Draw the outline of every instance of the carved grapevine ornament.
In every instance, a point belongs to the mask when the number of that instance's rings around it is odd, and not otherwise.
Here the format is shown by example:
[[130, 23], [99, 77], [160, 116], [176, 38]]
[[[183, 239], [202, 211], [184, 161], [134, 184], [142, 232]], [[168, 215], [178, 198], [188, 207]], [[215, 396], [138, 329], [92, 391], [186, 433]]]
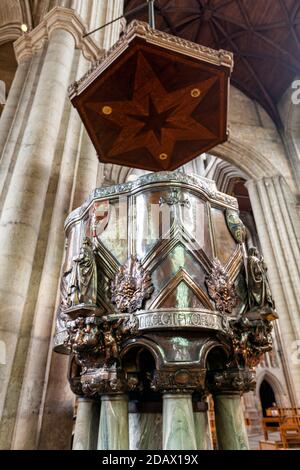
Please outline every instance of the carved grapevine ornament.
[[208, 292], [211, 298], [215, 303], [217, 309], [222, 313], [232, 313], [233, 309], [237, 304], [237, 298], [235, 290], [234, 285], [230, 280], [224, 268], [218, 259], [215, 259], [213, 263], [213, 268], [210, 276], [206, 279], [206, 283], [208, 288]]
[[138, 259], [132, 256], [131, 256], [125, 265], [121, 266], [111, 285], [111, 299], [112, 303], [116, 304], [118, 311], [122, 313], [131, 313], [141, 309], [145, 300], [150, 298], [153, 291], [153, 287], [150, 274], [142, 266]]

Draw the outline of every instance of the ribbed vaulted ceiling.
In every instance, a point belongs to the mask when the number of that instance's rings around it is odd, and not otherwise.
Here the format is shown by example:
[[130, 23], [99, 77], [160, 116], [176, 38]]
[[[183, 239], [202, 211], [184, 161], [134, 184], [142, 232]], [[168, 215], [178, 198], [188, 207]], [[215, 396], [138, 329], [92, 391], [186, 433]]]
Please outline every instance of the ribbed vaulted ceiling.
[[[277, 103], [293, 80], [300, 72], [300, 0], [155, 0], [156, 27], [161, 30], [213, 48], [230, 50], [234, 53], [235, 61], [235, 66], [232, 78], [232, 84], [239, 88], [251, 98], [257, 100], [267, 111], [276, 123], [280, 126], [280, 119], [277, 107]], [[142, 4], [145, 0], [125, 0], [125, 8], [126, 12]], [[147, 8], [141, 12], [133, 16], [147, 21]]]

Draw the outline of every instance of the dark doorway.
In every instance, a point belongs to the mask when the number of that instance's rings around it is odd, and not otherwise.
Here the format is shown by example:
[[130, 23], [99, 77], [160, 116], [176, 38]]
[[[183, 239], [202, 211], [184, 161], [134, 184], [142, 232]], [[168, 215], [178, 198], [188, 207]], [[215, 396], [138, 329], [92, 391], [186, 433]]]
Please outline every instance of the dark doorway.
[[266, 415], [266, 409], [273, 407], [276, 401], [274, 392], [270, 384], [265, 380], [263, 380], [260, 386], [260, 397], [264, 418]]

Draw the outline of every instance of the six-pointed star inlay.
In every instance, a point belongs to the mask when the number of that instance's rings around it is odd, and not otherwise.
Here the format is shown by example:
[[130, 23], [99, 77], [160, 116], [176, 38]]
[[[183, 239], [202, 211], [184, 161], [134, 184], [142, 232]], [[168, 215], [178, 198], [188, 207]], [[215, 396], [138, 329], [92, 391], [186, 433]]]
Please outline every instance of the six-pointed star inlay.
[[[107, 154], [109, 158], [118, 156], [132, 150], [142, 150], [147, 148], [155, 159], [159, 161], [162, 154], [166, 157], [166, 167], [172, 156], [173, 150], [177, 141], [201, 140], [210, 141], [215, 140], [215, 134], [210, 130], [193, 118], [192, 114], [218, 79], [216, 76], [206, 79], [185, 87], [170, 92], [166, 90], [143, 54], [139, 51], [136, 68], [132, 99], [125, 101], [94, 101], [86, 102], [85, 106], [99, 114], [103, 118], [120, 127], [120, 131]], [[193, 97], [191, 92], [195, 89], [200, 91], [199, 96]], [[111, 113], [106, 115], [103, 111], [107, 107], [111, 107]]]
[[160, 113], [156, 108], [151, 95], [149, 95], [149, 102], [148, 115], [144, 116], [138, 115], [128, 115], [140, 122], [144, 123], [144, 126], [137, 132], [136, 136], [152, 131], [157, 139], [159, 143], [161, 143], [162, 129], [165, 128], [176, 128], [177, 126], [173, 123], [168, 121], [169, 118], [177, 108], [177, 106], [174, 106], [167, 110]]

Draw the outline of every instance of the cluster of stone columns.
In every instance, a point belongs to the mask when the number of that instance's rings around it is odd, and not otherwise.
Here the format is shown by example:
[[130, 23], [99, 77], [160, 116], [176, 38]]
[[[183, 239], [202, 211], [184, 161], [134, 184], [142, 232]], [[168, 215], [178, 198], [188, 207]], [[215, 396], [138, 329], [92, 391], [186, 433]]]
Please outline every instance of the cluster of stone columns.
[[[0, 417], [0, 447], [4, 449], [61, 448], [70, 447], [73, 399], [65, 384], [56, 388], [55, 381], [65, 381], [67, 361], [64, 357], [53, 357], [51, 350], [52, 330], [64, 244], [63, 224], [68, 212], [82, 203], [97, 184], [98, 175], [102, 173], [91, 143], [75, 110], [71, 108], [68, 97], [68, 88], [71, 83], [82, 76], [105, 47], [109, 47], [118, 37], [117, 25], [92, 38], [82, 39], [83, 32], [118, 16], [123, 2], [76, 1], [58, 1], [55, 8], [49, 12], [38, 27], [18, 40], [15, 47], [19, 66], [0, 122], [0, 147], [1, 169], [0, 181], [1, 235], [0, 254], [1, 304], [0, 327], [0, 340], [5, 343], [7, 362], [0, 369]], [[62, 431], [56, 443], [48, 442], [47, 427], [52, 425], [51, 418], [57, 423], [57, 400], [60, 404], [60, 415], [66, 415], [68, 427], [60, 420]], [[54, 369], [63, 371], [59, 377], [53, 381]], [[46, 409], [46, 421], [40, 419]], [[53, 386], [47, 388], [49, 381]]]
[[[127, 394], [103, 395], [100, 402], [79, 398], [73, 444], [73, 450], [135, 450], [212, 450], [213, 446], [206, 401], [198, 403], [196, 409], [193, 405], [191, 394], [164, 393], [162, 397], [162, 416], [158, 413], [129, 413], [128, 404], [128, 398]], [[240, 393], [233, 390], [232, 393], [213, 393], [218, 450], [247, 450], [249, 446]], [[95, 423], [98, 416], [99, 429], [96, 430]], [[98, 413], [99, 405], [101, 410], [99, 419]], [[138, 434], [138, 439], [133, 438]]]
[[290, 374], [288, 381], [290, 395], [293, 401], [292, 406], [299, 406], [300, 394], [300, 355], [299, 351], [300, 345], [299, 341], [300, 337], [300, 287], [299, 283], [300, 269], [300, 245], [299, 241], [300, 225], [293, 197], [282, 176], [264, 177], [255, 181], [249, 180], [246, 185], [248, 189], [264, 257], [268, 267], [271, 286], [279, 316], [279, 323], [285, 352], [284, 359], [287, 363]]

